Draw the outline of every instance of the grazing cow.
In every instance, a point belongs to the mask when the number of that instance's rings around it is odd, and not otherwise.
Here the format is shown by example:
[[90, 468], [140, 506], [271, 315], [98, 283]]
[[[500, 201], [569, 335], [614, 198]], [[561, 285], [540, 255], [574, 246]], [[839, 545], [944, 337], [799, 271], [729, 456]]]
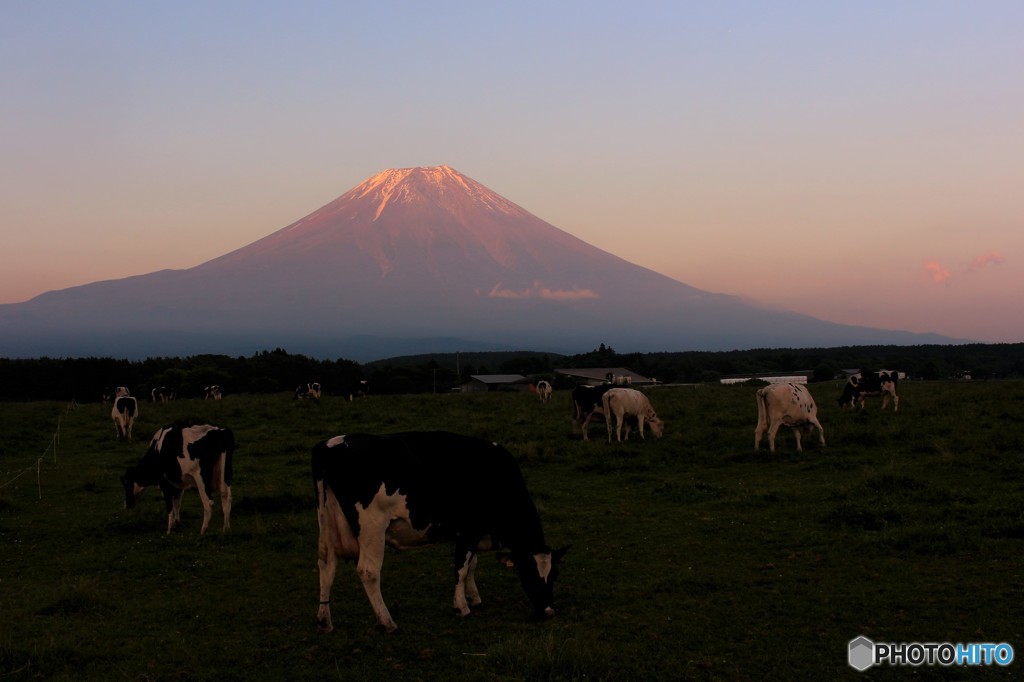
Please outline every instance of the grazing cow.
[[541, 380], [536, 383], [536, 391], [541, 402], [544, 403], [550, 400], [553, 390], [549, 381]]
[[158, 402], [165, 403], [173, 399], [174, 395], [167, 387], [162, 386], [151, 389], [151, 398], [154, 403]]
[[232, 430], [207, 424], [197, 425], [188, 422], [177, 422], [155, 432], [147, 451], [137, 465], [130, 467], [121, 478], [125, 493], [126, 508], [133, 508], [147, 486], [159, 485], [164, 496], [168, 517], [167, 533], [178, 527], [180, 520], [180, 502], [184, 489], [197, 487], [203, 506], [203, 521], [200, 533], [205, 533], [212, 515], [212, 492], [219, 492], [224, 520], [223, 531], [227, 532], [230, 527], [232, 464], [234, 441]]
[[204, 399], [221, 400], [222, 396], [221, 390], [219, 385], [213, 385], [205, 387], [204, 392]]
[[139, 411], [136, 398], [129, 396], [124, 396], [115, 398], [111, 416], [115, 426], [116, 436], [118, 440], [124, 439], [131, 440], [134, 421], [138, 417]]
[[859, 372], [850, 376], [838, 401], [840, 407], [853, 406], [858, 403], [863, 410], [866, 396], [882, 396], [882, 409], [886, 409], [891, 396], [894, 406], [894, 411], [898, 411], [898, 407], [900, 398], [897, 392], [898, 372], [894, 370], [886, 370], [872, 371], [863, 369]]
[[[635, 389], [627, 388], [612, 388], [604, 393], [602, 397], [603, 411], [605, 416], [609, 443], [611, 443], [613, 426], [612, 421], [617, 422], [615, 426], [617, 441], [622, 441], [622, 428], [628, 416], [635, 417], [639, 423], [640, 438], [644, 439], [644, 427], [645, 423], [649, 425], [652, 433], [657, 439], [663, 435], [663, 423], [656, 413], [646, 395]], [[629, 427], [627, 424], [626, 433], [626, 440], [629, 435]]]
[[574, 423], [579, 424], [583, 434], [583, 440], [588, 440], [589, 423], [593, 421], [599, 423], [605, 420], [602, 397], [604, 393], [615, 387], [612, 383], [595, 386], [587, 386], [583, 385], [575, 387], [571, 394], [574, 410]]
[[342, 396], [350, 402], [354, 401], [354, 397], [366, 397], [369, 393], [368, 380], [360, 380], [346, 387], [342, 392]]
[[782, 425], [793, 428], [795, 434], [797, 451], [802, 451], [801, 438], [803, 429], [810, 433], [812, 426], [818, 430], [820, 446], [825, 447], [825, 441], [823, 429], [817, 417], [817, 407], [808, 389], [804, 385], [791, 383], [778, 383], [757, 390], [756, 395], [758, 410], [758, 420], [755, 432], [755, 450], [759, 449], [763, 435], [767, 429], [770, 452], [775, 453], [775, 436]]
[[308, 398], [319, 399], [321, 396], [321, 388], [318, 382], [307, 383], [306, 387], [300, 386], [296, 387], [295, 392], [295, 399], [303, 399]]
[[516, 566], [524, 589], [538, 615], [553, 616], [552, 589], [558, 562], [565, 550], [552, 551], [545, 542], [541, 522], [514, 457], [497, 443], [445, 432], [410, 432], [382, 436], [362, 434], [338, 436], [318, 443], [312, 450], [312, 473], [317, 500], [320, 601], [317, 618], [321, 632], [333, 630], [329, 601], [339, 556], [356, 562], [357, 571], [379, 623], [389, 633], [397, 628], [381, 596], [380, 575], [386, 545], [403, 550], [436, 542], [455, 542], [455, 590], [453, 606], [462, 617], [481, 601], [474, 579], [478, 552], [503, 548], [511, 552], [507, 559]]

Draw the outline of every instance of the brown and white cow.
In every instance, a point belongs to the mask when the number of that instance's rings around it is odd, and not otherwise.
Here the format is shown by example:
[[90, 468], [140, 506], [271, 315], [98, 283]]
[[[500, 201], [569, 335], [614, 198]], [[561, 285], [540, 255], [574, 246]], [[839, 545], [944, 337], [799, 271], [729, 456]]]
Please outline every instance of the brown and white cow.
[[[629, 388], [612, 388], [603, 394], [602, 398], [603, 410], [605, 416], [609, 443], [612, 439], [613, 421], [615, 422], [616, 439], [621, 443], [623, 427], [629, 417], [637, 419], [641, 440], [644, 438], [644, 427], [647, 423], [656, 439], [663, 435], [663, 422], [657, 415], [647, 396], [638, 390]], [[630, 428], [626, 424], [626, 439], [628, 440]]]
[[775, 437], [781, 425], [791, 427], [795, 433], [797, 451], [802, 451], [801, 439], [803, 430], [810, 432], [811, 427], [818, 429], [820, 446], [825, 447], [824, 431], [817, 417], [817, 407], [811, 394], [805, 385], [790, 383], [778, 383], [759, 389], [756, 393], [756, 400], [758, 408], [758, 420], [755, 432], [755, 450], [759, 449], [762, 436], [767, 430], [770, 451], [775, 453]]
[[458, 615], [470, 615], [470, 607], [482, 603], [475, 580], [478, 552], [505, 548], [509, 553], [508, 560], [516, 566], [522, 585], [538, 616], [553, 616], [552, 589], [563, 550], [552, 551], [545, 542], [541, 522], [514, 457], [499, 444], [447, 432], [413, 432], [379, 436], [364, 434], [341, 435], [318, 443], [312, 450], [312, 471], [317, 503], [320, 600], [317, 618], [321, 632], [332, 631], [330, 595], [339, 557], [356, 561], [357, 571], [379, 624], [389, 633], [397, 628], [380, 592], [380, 576], [386, 545], [401, 550], [438, 542], [454, 542], [455, 591], [453, 605]]
[[541, 402], [544, 403], [549, 401], [552, 395], [553, 389], [550, 383], [546, 380], [541, 380], [537, 382], [535, 390]]
[[865, 397], [872, 396], [882, 396], [882, 409], [886, 409], [891, 397], [894, 405], [894, 412], [898, 410], [900, 398], [897, 392], [899, 375], [898, 371], [885, 369], [877, 371], [863, 370], [850, 376], [838, 401], [840, 407], [855, 406], [858, 402], [861, 409], [865, 407]]
[[134, 422], [139, 413], [137, 399], [130, 396], [115, 397], [111, 415], [115, 428], [117, 439], [131, 440]]
[[212, 492], [219, 492], [224, 519], [223, 532], [230, 530], [232, 461], [235, 444], [232, 431], [226, 428], [207, 424], [198, 425], [187, 422], [177, 422], [156, 431], [145, 454], [135, 466], [130, 467], [121, 478], [125, 493], [126, 508], [133, 508], [147, 487], [158, 485], [163, 493], [168, 515], [167, 534], [180, 525], [180, 502], [184, 490], [193, 487], [197, 488], [203, 507], [203, 521], [200, 533], [205, 533], [212, 516]]

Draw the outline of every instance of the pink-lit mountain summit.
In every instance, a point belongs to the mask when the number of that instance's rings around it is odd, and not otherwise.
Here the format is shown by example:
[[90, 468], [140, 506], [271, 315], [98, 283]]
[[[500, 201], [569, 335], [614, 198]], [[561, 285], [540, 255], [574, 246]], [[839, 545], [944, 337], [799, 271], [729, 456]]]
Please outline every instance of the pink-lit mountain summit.
[[[247, 354], [276, 347], [317, 356], [368, 360], [395, 354], [491, 348], [584, 352], [604, 342], [620, 351], [714, 350], [759, 347], [798, 347], [890, 343], [946, 343], [943, 337], [837, 325], [802, 315], [761, 309], [732, 297], [704, 292], [602, 251], [551, 225], [475, 181], [446, 166], [387, 170], [370, 178], [306, 217], [246, 246], [189, 269], [165, 271], [49, 292], [21, 304], [0, 305], [0, 357], [95, 356], [140, 357], [205, 353]], [[700, 249], [699, 234], [694, 236], [692, 249]]]

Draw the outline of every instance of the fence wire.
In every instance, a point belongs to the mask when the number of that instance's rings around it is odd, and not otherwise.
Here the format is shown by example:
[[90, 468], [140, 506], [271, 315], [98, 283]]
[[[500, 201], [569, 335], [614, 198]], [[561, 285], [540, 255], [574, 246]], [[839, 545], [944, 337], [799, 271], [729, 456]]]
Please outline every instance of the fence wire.
[[[63, 415], [59, 415], [56, 427], [48, 444], [41, 455], [30, 465], [18, 471], [8, 471], [4, 473], [10, 478], [0, 483], [0, 490], [5, 489], [24, 476], [34, 471], [36, 473], [38, 498], [42, 500], [41, 475], [42, 464], [52, 450], [53, 458], [53, 464], [56, 466], [60, 439]], [[68, 413], [78, 407], [76, 400], [72, 400], [68, 405], [64, 414]]]

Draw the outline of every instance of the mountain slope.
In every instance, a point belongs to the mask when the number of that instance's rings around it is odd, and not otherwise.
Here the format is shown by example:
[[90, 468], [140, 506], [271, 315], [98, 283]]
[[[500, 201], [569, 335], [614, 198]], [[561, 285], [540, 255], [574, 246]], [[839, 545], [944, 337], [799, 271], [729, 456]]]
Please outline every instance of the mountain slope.
[[0, 356], [175, 355], [208, 352], [236, 354], [276, 347], [323, 357], [347, 357], [363, 360], [406, 352], [518, 347], [577, 353], [607, 342], [621, 351], [642, 351], [895, 343], [949, 343], [944, 337], [836, 325], [802, 315], [765, 310], [732, 297], [705, 292], [618, 258], [558, 229], [457, 171], [444, 166], [390, 170], [377, 174], [311, 214], [255, 242], [190, 269], [168, 270], [46, 293], [24, 303], [0, 306]]

